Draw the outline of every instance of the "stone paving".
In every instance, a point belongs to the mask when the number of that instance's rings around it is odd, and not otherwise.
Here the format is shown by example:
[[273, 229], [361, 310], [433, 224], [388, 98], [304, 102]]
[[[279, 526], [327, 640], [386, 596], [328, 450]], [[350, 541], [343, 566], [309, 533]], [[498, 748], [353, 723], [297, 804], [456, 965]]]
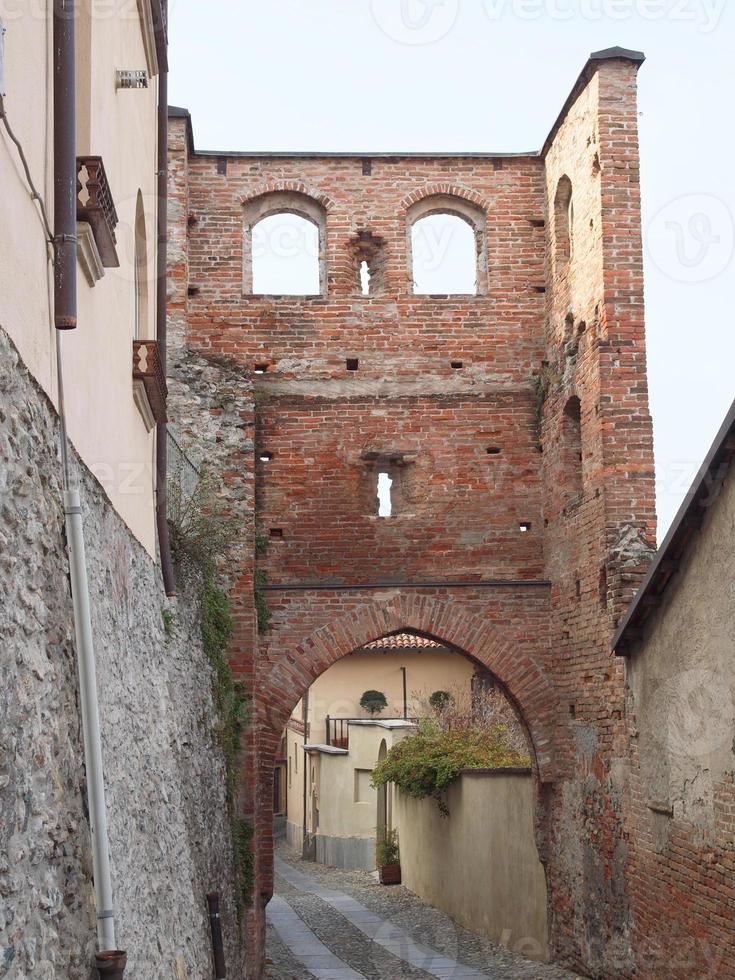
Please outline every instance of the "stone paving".
[[276, 859], [276, 896], [268, 907], [268, 980], [334, 980], [436, 978], [440, 980], [572, 980], [577, 976], [557, 967], [532, 962], [458, 926], [444, 914], [427, 906], [404, 887], [381, 887], [370, 872], [338, 870], [299, 860], [282, 845]]

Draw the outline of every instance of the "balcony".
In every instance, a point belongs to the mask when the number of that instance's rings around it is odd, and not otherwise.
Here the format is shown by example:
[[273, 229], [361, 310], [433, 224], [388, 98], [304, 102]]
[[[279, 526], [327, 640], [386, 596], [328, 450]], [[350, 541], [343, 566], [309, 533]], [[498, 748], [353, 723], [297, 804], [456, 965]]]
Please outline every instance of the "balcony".
[[[80, 232], [80, 244], [84, 243], [85, 251], [92, 254], [92, 263], [102, 267], [119, 267], [119, 261], [116, 249], [115, 229], [118, 223], [118, 219], [111, 191], [101, 157], [86, 156], [77, 158], [77, 221]], [[95, 275], [95, 280], [101, 276]]]
[[157, 424], [167, 422], [166, 404], [167, 394], [167, 386], [160, 359], [157, 343], [153, 340], [143, 341], [133, 341], [133, 390], [135, 402], [144, 420], [148, 432]]

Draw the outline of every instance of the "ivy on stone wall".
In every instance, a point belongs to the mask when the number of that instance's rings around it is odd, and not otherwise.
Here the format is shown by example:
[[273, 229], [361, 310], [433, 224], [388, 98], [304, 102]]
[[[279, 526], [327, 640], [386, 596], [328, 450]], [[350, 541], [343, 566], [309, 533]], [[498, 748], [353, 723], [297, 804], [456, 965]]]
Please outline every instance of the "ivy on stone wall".
[[250, 904], [253, 880], [252, 826], [235, 813], [235, 801], [241, 733], [248, 720], [247, 706], [242, 685], [236, 682], [227, 658], [227, 650], [235, 629], [228, 594], [218, 581], [217, 566], [231, 533], [231, 522], [221, 516], [206, 489], [200, 482], [197, 494], [188, 497], [180, 510], [179, 519], [171, 521], [171, 535], [174, 557], [180, 565], [194, 570], [200, 580], [201, 618], [201, 633], [203, 649], [212, 669], [212, 693], [215, 717], [212, 734], [223, 755], [225, 767], [226, 795], [231, 824], [235, 897], [238, 919], [241, 923], [244, 909]]

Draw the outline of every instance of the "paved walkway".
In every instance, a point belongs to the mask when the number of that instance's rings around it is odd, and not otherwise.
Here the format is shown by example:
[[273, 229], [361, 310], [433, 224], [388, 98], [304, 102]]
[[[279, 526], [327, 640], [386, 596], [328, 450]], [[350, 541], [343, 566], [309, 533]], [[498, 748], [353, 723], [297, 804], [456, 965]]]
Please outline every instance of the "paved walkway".
[[573, 980], [574, 975], [558, 968], [534, 963], [457, 926], [446, 915], [425, 905], [404, 887], [381, 887], [369, 872], [345, 872], [298, 860], [282, 847], [276, 859], [276, 894], [268, 907], [268, 980], [364, 980], [393, 980], [435, 978], [442, 980]]

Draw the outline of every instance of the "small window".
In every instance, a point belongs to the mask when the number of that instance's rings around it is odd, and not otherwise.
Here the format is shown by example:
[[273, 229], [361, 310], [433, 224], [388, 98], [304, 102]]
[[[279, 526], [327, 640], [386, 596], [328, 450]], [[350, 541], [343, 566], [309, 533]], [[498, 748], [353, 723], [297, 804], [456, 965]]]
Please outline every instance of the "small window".
[[375, 797], [375, 791], [371, 784], [372, 770], [367, 769], [354, 769], [354, 803], [372, 803]]
[[319, 258], [319, 229], [313, 222], [293, 213], [285, 212], [268, 216], [259, 221], [252, 229], [252, 259], [253, 293], [268, 295], [318, 295], [320, 291]]
[[556, 194], [554, 208], [555, 223], [554, 227], [555, 241], [555, 254], [557, 267], [561, 268], [570, 263], [573, 254], [574, 214], [573, 187], [570, 179], [565, 175], [559, 181]]

